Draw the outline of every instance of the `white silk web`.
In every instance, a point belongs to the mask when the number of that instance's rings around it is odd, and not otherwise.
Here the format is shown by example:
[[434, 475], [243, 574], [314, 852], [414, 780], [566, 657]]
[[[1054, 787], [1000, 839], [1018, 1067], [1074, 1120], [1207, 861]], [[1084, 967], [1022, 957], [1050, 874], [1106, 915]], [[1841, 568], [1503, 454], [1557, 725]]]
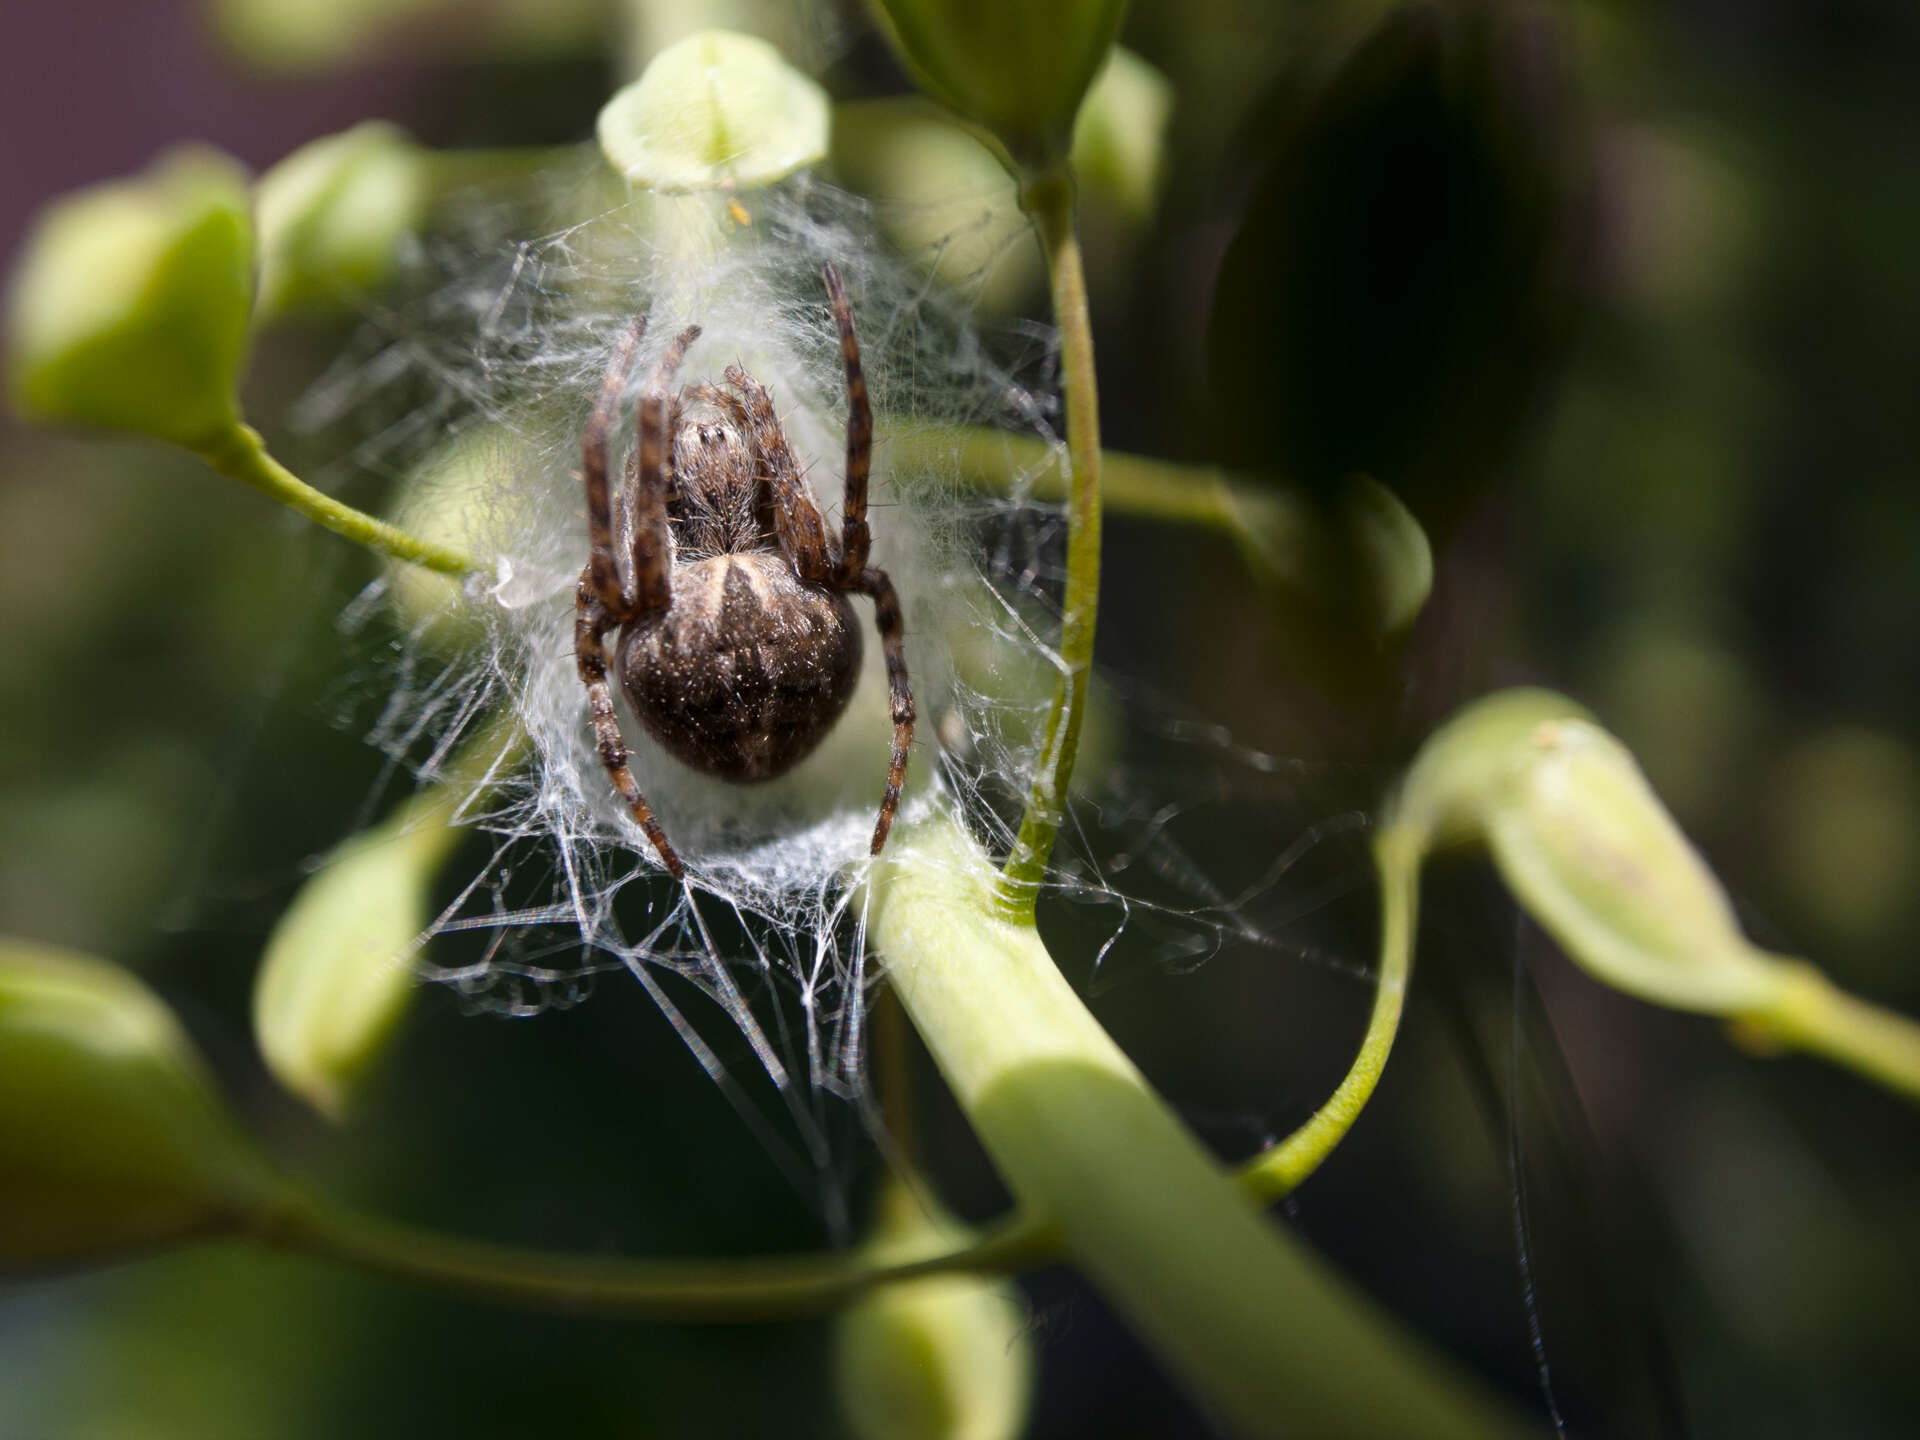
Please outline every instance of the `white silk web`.
[[[874, 977], [851, 900], [884, 778], [890, 728], [880, 650], [864, 599], [865, 669], [853, 705], [818, 751], [781, 781], [744, 787], [699, 777], [661, 754], [624, 718], [636, 778], [689, 869], [676, 887], [616, 798], [594, 749], [572, 651], [573, 587], [587, 555], [578, 443], [615, 339], [638, 312], [652, 317], [630, 384], [637, 389], [669, 337], [690, 322], [704, 327], [679, 376], [684, 384], [740, 364], [769, 388], [830, 525], [838, 525], [846, 390], [820, 269], [830, 259], [846, 278], [878, 421], [871, 508], [875, 563], [890, 571], [907, 615], [909, 669], [920, 715], [900, 825], [938, 805], [956, 805], [991, 850], [1010, 846], [1055, 676], [1064, 524], [1060, 508], [1031, 499], [1032, 464], [980, 465], [1003, 432], [1058, 444], [1052, 332], [1024, 325], [984, 342], [951, 273], [884, 252], [864, 202], [805, 177], [735, 203], [723, 197], [628, 200], [578, 176], [538, 191], [467, 196], [416, 266], [420, 279], [309, 392], [296, 418], [308, 431], [354, 427], [355, 462], [402, 480], [402, 521], [486, 558], [490, 574], [464, 591], [406, 572], [374, 586], [342, 622], [354, 636], [390, 638], [370, 740], [426, 781], [442, 775], [464, 747], [525, 747], [466, 802], [464, 818], [491, 837], [491, 858], [452, 888], [421, 967], [480, 1007], [517, 1015], [579, 1000], [609, 970], [640, 983], [802, 1194], [838, 1228], [846, 1163], [833, 1113], [864, 1099], [864, 1000]], [[1365, 822], [1349, 811], [1249, 852], [1244, 874], [1210, 874], [1184, 843], [1264, 795], [1292, 818], [1315, 768], [1252, 749], [1131, 680], [1101, 684], [1052, 878], [1054, 892], [1110, 911], [1095, 970], [1132, 944], [1154, 965], [1198, 965], [1228, 942], [1304, 956], [1364, 977], [1365, 967], [1282, 932], [1365, 874], [1351, 849], [1303, 890], [1294, 869], [1322, 838], [1349, 834]]]

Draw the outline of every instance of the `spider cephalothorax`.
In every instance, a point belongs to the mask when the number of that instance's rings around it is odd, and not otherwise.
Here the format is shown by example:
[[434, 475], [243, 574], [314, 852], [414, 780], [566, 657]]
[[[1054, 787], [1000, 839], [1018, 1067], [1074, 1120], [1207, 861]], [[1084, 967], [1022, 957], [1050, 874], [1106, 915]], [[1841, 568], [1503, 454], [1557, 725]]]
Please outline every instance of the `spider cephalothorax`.
[[683, 868], [631, 774], [608, 683], [607, 632], [621, 627], [615, 673], [636, 717], [665, 750], [693, 768], [730, 781], [756, 781], [781, 775], [814, 749], [845, 710], [858, 678], [862, 642], [848, 593], [871, 596], [887, 664], [895, 736], [871, 850], [881, 852], [897, 806], [914, 720], [898, 598], [885, 572], [868, 565], [867, 488], [873, 425], [850, 309], [837, 271], [829, 264], [824, 275], [841, 341], [849, 398], [843, 523], [836, 542], [792, 454], [766, 389], [737, 366], [727, 369], [722, 385], [671, 386], [698, 326], [679, 333], [655, 368], [639, 398], [636, 442], [616, 504], [608, 479], [608, 437], [645, 319], [636, 320], [616, 348], [583, 440], [582, 461], [591, 549], [577, 592], [576, 655], [601, 756], [615, 787], [673, 875]]

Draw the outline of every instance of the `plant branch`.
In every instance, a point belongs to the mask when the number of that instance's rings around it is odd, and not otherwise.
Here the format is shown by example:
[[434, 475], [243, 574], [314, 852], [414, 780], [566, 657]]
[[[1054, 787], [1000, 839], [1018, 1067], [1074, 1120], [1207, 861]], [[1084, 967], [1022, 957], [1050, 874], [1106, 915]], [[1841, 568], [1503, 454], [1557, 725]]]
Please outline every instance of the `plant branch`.
[[1299, 1129], [1243, 1166], [1239, 1176], [1242, 1187], [1266, 1204], [1291, 1192], [1318, 1167], [1349, 1130], [1374, 1091], [1393, 1046], [1403, 1010], [1412, 957], [1422, 845], [1419, 836], [1402, 827], [1391, 826], [1377, 835], [1375, 853], [1381, 896], [1380, 956], [1375, 997], [1366, 1031], [1353, 1064], [1331, 1097]]
[[[1431, 586], [1432, 556], [1421, 526], [1390, 491], [1365, 477], [1350, 477], [1330, 507], [1273, 477], [1249, 478], [1215, 466], [1192, 465], [1103, 448], [1101, 462], [1102, 510], [1118, 515], [1210, 530], [1232, 539], [1255, 582], [1311, 607], [1325, 607], [1330, 596], [1350, 597], [1352, 581], [1340, 568], [1344, 558], [1359, 557], [1376, 627], [1384, 636], [1404, 629], [1423, 607]], [[1039, 437], [984, 427], [891, 425], [886, 441], [888, 460], [896, 472], [948, 474], [973, 491], [1057, 503], [1069, 498], [1071, 476], [1058, 447]]]
[[[669, 1319], [746, 1320], [834, 1310], [873, 1288], [942, 1273], [1015, 1273], [1057, 1261], [1066, 1253], [1067, 1235], [1059, 1224], [1031, 1209], [1010, 1214], [961, 1245], [902, 1264], [880, 1264], [858, 1255], [809, 1255], [714, 1261], [667, 1262], [565, 1254], [471, 1241], [366, 1215], [288, 1184], [258, 1235], [269, 1243], [494, 1301], [589, 1313]], [[1240, 1191], [1254, 1204], [1272, 1203], [1306, 1179], [1349, 1129], [1374, 1088], [1394, 1038], [1410, 958], [1418, 859], [1389, 831], [1379, 839], [1383, 916], [1380, 985], [1369, 1026], [1350, 1073], [1318, 1112], [1284, 1141], [1245, 1164], [1235, 1178]], [[876, 1065], [886, 1076], [905, 1055], [906, 1017], [898, 999], [889, 992], [876, 1015]], [[890, 1129], [907, 1127], [897, 1112], [897, 1078], [881, 1080]]]
[[854, 1252], [694, 1261], [658, 1261], [596, 1255], [570, 1255], [459, 1238], [351, 1210], [289, 1183], [254, 1229], [255, 1238], [266, 1244], [501, 1303], [574, 1313], [701, 1321], [756, 1321], [837, 1309], [877, 1285], [955, 1270], [992, 1272], [1022, 1269], [1036, 1229], [1018, 1233], [1012, 1226], [979, 1243], [910, 1263], [878, 1265]]
[[425, 541], [346, 504], [304, 483], [270, 456], [258, 431], [236, 420], [234, 427], [194, 452], [215, 472], [249, 485], [348, 540], [380, 554], [458, 577], [477, 570], [474, 560], [444, 546]]
[[1032, 923], [1039, 888], [1061, 826], [1081, 727], [1085, 716], [1098, 608], [1101, 538], [1101, 460], [1095, 363], [1089, 306], [1074, 216], [1074, 181], [1064, 163], [1057, 170], [1021, 185], [1021, 204], [1035, 224], [1048, 265], [1055, 319], [1060, 329], [1068, 448], [1072, 474], [1068, 513], [1067, 566], [1060, 647], [1062, 669], [1022, 822], [997, 891], [997, 910], [1007, 919]]
[[1179, 1374], [1246, 1435], [1333, 1436], [1404, 1434], [1478, 1439], [1522, 1433], [1507, 1408], [1458, 1376], [1282, 1228], [1273, 1225], [1181, 1125], [1074, 994], [1031, 925], [997, 918], [992, 904], [999, 877], [955, 817], [938, 816], [901, 834], [873, 875], [871, 933], [889, 977], [950, 1087], [1015, 1196], [1034, 1212], [1053, 1216], [1068, 1254]]

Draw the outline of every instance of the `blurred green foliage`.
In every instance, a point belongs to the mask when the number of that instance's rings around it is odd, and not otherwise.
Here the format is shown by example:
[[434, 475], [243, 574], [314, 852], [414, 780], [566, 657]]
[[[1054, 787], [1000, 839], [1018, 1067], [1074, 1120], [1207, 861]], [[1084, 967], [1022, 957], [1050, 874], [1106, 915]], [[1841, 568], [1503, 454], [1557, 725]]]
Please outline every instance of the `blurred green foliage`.
[[[1884, 1001], [1920, 1009], [1913, 945], [1920, 682], [1920, 417], [1908, 394], [1920, 364], [1920, 104], [1920, 24], [1907, 6], [1801, 0], [1751, 15], [1713, 6], [1455, 7], [1137, 0], [1122, 39], [1170, 78], [1176, 99], [1165, 193], [1144, 237], [1096, 230], [1089, 242], [1109, 439], [1122, 448], [1321, 482], [1364, 467], [1438, 525], [1435, 603], [1406, 648], [1363, 658], [1376, 688], [1327, 692], [1258, 617], [1224, 540], [1112, 521], [1104, 620], [1101, 655], [1134, 691], [1175, 695], [1247, 747], [1300, 764], [1259, 776], [1164, 736], [1128, 735], [1117, 763], [1189, 773], [1200, 803], [1170, 823], [1203, 874], [1282, 851], [1309, 826], [1368, 805], [1438, 716], [1521, 673], [1578, 694], [1634, 750], [1763, 943], [1793, 941]], [[386, 688], [392, 634], [335, 628], [372, 564], [157, 448], [84, 443], [8, 429], [0, 445], [0, 929], [125, 959], [176, 1003], [245, 1113], [296, 1166], [375, 1206], [477, 1233], [659, 1254], [811, 1247], [832, 1228], [789, 1189], [657, 1012], [626, 985], [523, 1025], [465, 1016], [455, 995], [429, 990], [354, 1121], [334, 1136], [273, 1090], [245, 1038], [252, 967], [311, 863], [402, 793], [358, 735]], [[1683, 1021], [1648, 1015], [1573, 976], [1470, 873], [1435, 877], [1415, 1015], [1367, 1122], [1290, 1213], [1337, 1262], [1523, 1397], [1538, 1393], [1514, 1271], [1509, 1140], [1521, 1140], [1544, 1351], [1574, 1432], [1898, 1436], [1920, 1402], [1910, 1358], [1920, 1259], [1920, 1139], [1910, 1112], [1808, 1062], [1756, 1068]], [[40, 1437], [835, 1434], [825, 1324], [698, 1331], [499, 1313], [300, 1262], [213, 1249], [11, 1290], [0, 1305], [0, 1431]], [[1195, 1123], [1233, 1154], [1302, 1117], [1338, 1073], [1366, 995], [1338, 970], [1234, 943], [1189, 975], [1139, 925], [1092, 973], [1100, 1016]], [[482, 29], [403, 23], [380, 42], [419, 67], [418, 99], [398, 119], [429, 145], [586, 136], [605, 94], [529, 46], [486, 69]], [[1047, 1274], [1028, 1282], [1044, 1375], [1035, 1435], [1204, 1434], [1199, 1420], [1074, 1281]], [[1279, 883], [1298, 887], [1303, 953], [1366, 955], [1369, 918], [1362, 851], [1329, 841]], [[279, 416], [338, 349], [338, 333], [276, 335], [258, 356], [248, 409]], [[905, 89], [860, 20], [807, 11], [846, 42], [823, 77], [837, 100], [870, 103]], [[958, 1210], [985, 1216], [1002, 1200], [952, 1112], [937, 1108], [927, 1128]], [[332, 436], [284, 437], [319, 482], [377, 506], [388, 477], [359, 472]], [[1043, 918], [1061, 954], [1092, 955], [1112, 933], [1110, 914], [1061, 904]], [[1514, 1009], [1515, 959], [1537, 960], [1552, 1026], [1529, 988]], [[52, 29], [11, 46], [12, 65], [74, 37]], [[322, 34], [300, 57], [379, 53]], [[845, 1175], [823, 1177], [816, 1201], [858, 1191]], [[599, 14], [565, 44], [599, 45]]]

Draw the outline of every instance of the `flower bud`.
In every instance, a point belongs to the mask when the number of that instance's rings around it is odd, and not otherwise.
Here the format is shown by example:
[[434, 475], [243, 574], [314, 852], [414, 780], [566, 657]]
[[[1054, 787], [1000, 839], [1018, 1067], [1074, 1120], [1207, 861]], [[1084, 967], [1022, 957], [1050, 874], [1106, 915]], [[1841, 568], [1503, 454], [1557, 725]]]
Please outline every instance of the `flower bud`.
[[254, 986], [253, 1011], [256, 1041], [275, 1079], [333, 1120], [344, 1116], [358, 1083], [381, 1054], [404, 1013], [416, 979], [410, 960], [430, 922], [430, 888], [459, 832], [448, 820], [453, 800], [438, 786], [422, 793], [384, 823], [341, 844], [304, 885], [270, 936]]
[[[1024, 1428], [1031, 1390], [1033, 1364], [1024, 1306], [1012, 1283], [950, 1273], [885, 1286], [839, 1316], [834, 1339], [834, 1374], [842, 1409], [857, 1440], [1013, 1440]], [[868, 1248], [877, 1263], [902, 1262], [953, 1247], [963, 1229], [942, 1215], [929, 1213], [902, 1187], [890, 1187], [881, 1223]]]
[[1469, 705], [1428, 737], [1408, 771], [1394, 805], [1393, 824], [1419, 834], [1428, 849], [1483, 839], [1486, 812], [1504, 798], [1516, 775], [1533, 756], [1529, 743], [1542, 725], [1590, 718], [1584, 709], [1565, 697], [1542, 689], [1521, 688], [1498, 693]]
[[1066, 155], [1079, 107], [1112, 48], [1124, 6], [1117, 0], [871, 0], [895, 48], [921, 89], [966, 119], [988, 130], [1024, 170], [1045, 170]]
[[1110, 196], [1128, 216], [1142, 220], [1151, 217], [1159, 195], [1166, 154], [1166, 136], [1174, 101], [1172, 83], [1144, 59], [1116, 44], [1087, 93], [1073, 130], [1071, 157], [1077, 178], [1088, 190]]
[[1741, 933], [1723, 888], [1651, 789], [1631, 755], [1619, 741], [1584, 718], [1542, 721], [1524, 741], [1507, 792], [1486, 816], [1488, 844], [1508, 886], [1576, 962], [1613, 988], [1662, 1005], [1723, 1016], [1760, 1010], [1774, 1003], [1785, 980], [1781, 962], [1756, 950]]
[[790, 66], [775, 47], [759, 38], [722, 30], [706, 30], [686, 37], [656, 54], [639, 79], [616, 93], [600, 111], [597, 123], [598, 142], [610, 164], [634, 182], [653, 189], [677, 192], [756, 187], [772, 183], [826, 156], [831, 112], [827, 95], [812, 79]]
[[215, 151], [192, 149], [174, 152], [141, 177], [103, 184], [56, 201], [40, 218], [13, 281], [8, 322], [12, 401], [29, 421], [122, 429], [201, 449], [237, 423], [235, 387], [244, 355], [252, 292], [252, 236], [244, 178], [235, 164]]
[[199, 1055], [166, 1006], [130, 973], [104, 961], [11, 940], [0, 942], [0, 1267], [45, 1266], [236, 1226], [259, 1207], [269, 1183], [268, 1164], [228, 1114]]
[[1920, 1099], [1920, 1024], [1845, 995], [1809, 964], [1758, 950], [1742, 934], [1723, 888], [1658, 799], [1628, 750], [1565, 698], [1540, 690], [1515, 690], [1470, 705], [1431, 737], [1410, 769], [1377, 845], [1384, 885], [1406, 884], [1402, 869], [1435, 845], [1483, 839], [1513, 895], [1574, 961], [1603, 983], [1659, 1005], [1724, 1017], [1749, 1046], [1771, 1052], [1795, 1048], [1823, 1054], [1901, 1093]]
[[402, 131], [383, 122], [368, 122], [301, 147], [263, 175], [254, 190], [260, 260], [259, 313], [268, 316], [321, 311], [378, 291], [392, 275], [402, 243], [424, 222], [428, 199], [427, 158]]

